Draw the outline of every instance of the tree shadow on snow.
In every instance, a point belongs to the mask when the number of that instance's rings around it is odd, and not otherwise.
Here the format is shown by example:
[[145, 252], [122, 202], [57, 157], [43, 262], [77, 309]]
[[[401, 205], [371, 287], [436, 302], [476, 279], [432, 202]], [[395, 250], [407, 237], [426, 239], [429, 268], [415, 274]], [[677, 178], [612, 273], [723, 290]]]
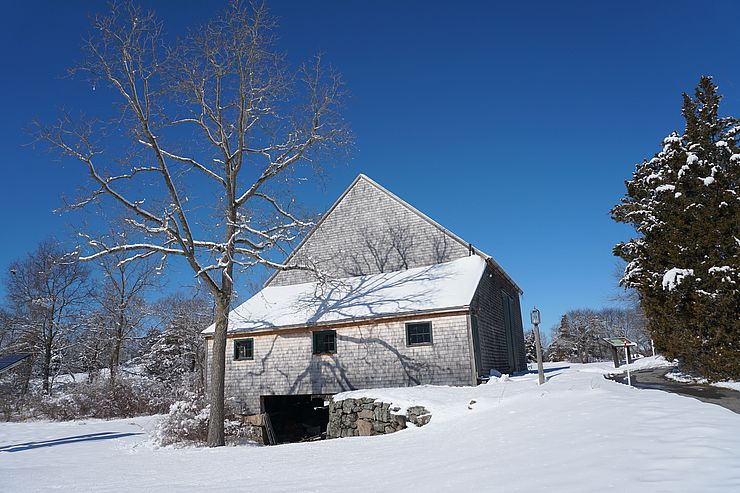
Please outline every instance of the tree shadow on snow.
[[[545, 375], [545, 381], [548, 381], [555, 377], [560, 375], [562, 373], [559, 373], [562, 370], [569, 369], [571, 366], [562, 366], [558, 367], [546, 368], [543, 371]], [[537, 374], [539, 370], [535, 369], [527, 370], [528, 371], [515, 372], [512, 376], [519, 376], [533, 374]], [[557, 371], [558, 373], [553, 373]]]
[[83, 435], [60, 438], [58, 439], [39, 441], [29, 442], [17, 444], [0, 446], [0, 452], [16, 452], [45, 447], [49, 447], [87, 441], [91, 441], [115, 439], [136, 435], [141, 435], [141, 432], [103, 432]]

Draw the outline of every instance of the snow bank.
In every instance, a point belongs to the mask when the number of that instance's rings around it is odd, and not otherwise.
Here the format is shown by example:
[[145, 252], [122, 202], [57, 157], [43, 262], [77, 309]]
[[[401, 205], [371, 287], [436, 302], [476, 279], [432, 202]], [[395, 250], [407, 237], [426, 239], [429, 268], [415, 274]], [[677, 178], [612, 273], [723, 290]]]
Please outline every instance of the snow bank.
[[626, 371], [628, 369], [632, 371], [660, 368], [666, 368], [673, 367], [678, 363], [675, 361], [669, 361], [660, 355], [647, 357], [634, 360], [631, 364], [620, 366], [620, 370]]
[[[402, 403], [428, 406], [433, 418], [428, 425], [383, 436], [350, 438], [267, 447], [184, 448], [154, 448], [147, 442], [153, 418], [55, 423], [0, 423], [0, 476], [6, 491], [76, 490], [81, 491], [210, 491], [240, 488], [257, 491], [348, 492], [373, 490], [382, 491], [523, 491], [588, 492], [606, 490], [641, 492], [700, 491], [704, 493], [734, 491], [740, 483], [740, 415], [714, 405], [656, 390], [641, 390], [604, 379], [602, 375], [589, 371], [594, 365], [553, 365], [547, 369], [547, 384], [538, 387], [536, 374], [495, 379], [477, 387], [419, 387], [407, 389], [385, 389], [367, 392]], [[330, 468], [330, 473], [317, 473], [317, 464]]]
[[668, 368], [676, 366], [676, 362], [666, 360], [663, 356], [657, 355], [658, 356], [645, 357], [633, 360], [632, 364], [623, 364], [618, 368], [614, 368], [613, 362], [609, 361], [599, 362], [582, 365], [567, 363], [558, 363], [564, 365], [576, 365], [575, 367], [578, 371], [586, 373], [598, 373], [604, 375], [616, 375], [626, 373], [627, 370], [634, 371], [661, 368]]
[[681, 383], [686, 383], [707, 384], [708, 380], [705, 378], [693, 376], [682, 372], [677, 370], [673, 370], [675, 371], [670, 372], [665, 375], [665, 378]]
[[719, 382], [715, 382], [710, 384], [714, 386], [730, 389], [733, 390], [740, 391], [740, 382], [736, 381], [721, 381]]
[[677, 370], [668, 373], [664, 376], [668, 379], [682, 383], [707, 384], [718, 387], [740, 391], [740, 382], [734, 381], [726, 381], [710, 382], [706, 378], [694, 376]]

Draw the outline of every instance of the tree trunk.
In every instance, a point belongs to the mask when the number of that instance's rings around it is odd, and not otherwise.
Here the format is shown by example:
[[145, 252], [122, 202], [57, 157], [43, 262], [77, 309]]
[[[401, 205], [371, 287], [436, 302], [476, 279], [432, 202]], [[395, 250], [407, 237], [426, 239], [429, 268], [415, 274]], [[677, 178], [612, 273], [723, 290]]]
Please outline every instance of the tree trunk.
[[[110, 379], [111, 386], [115, 385], [115, 380], [118, 372], [117, 371], [119, 366], [121, 347], [122, 347], [126, 321], [123, 308], [124, 304], [123, 300], [121, 300], [121, 304], [118, 310], [118, 319], [115, 324], [117, 324], [113, 346], [111, 352], [109, 363]], [[125, 285], [123, 280], [121, 285]]]
[[44, 353], [44, 358], [42, 371], [43, 387], [43, 392], [48, 395], [51, 395], [50, 381], [52, 349], [51, 344], [45, 344]]
[[115, 381], [119, 364], [121, 348], [122, 342], [120, 338], [116, 336], [113, 346], [111, 350], [111, 354], [109, 363], [110, 379], [111, 385], [115, 384]]
[[215, 331], [213, 339], [213, 346], [211, 355], [210, 382], [210, 414], [207, 443], [211, 447], [223, 446], [225, 444], [224, 429], [224, 392], [226, 335], [228, 327], [228, 317], [230, 305], [230, 296], [221, 294], [216, 297], [215, 310]]

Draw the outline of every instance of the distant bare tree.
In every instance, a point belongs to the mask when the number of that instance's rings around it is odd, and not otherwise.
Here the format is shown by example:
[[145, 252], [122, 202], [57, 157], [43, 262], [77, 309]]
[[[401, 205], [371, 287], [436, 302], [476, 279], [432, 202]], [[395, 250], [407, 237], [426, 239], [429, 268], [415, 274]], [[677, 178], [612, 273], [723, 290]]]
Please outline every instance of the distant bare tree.
[[18, 336], [14, 316], [4, 308], [0, 307], [0, 354], [12, 352], [17, 344], [17, 340]]
[[108, 325], [109, 321], [101, 310], [97, 309], [85, 313], [83, 323], [84, 329], [77, 333], [73, 343], [72, 352], [72, 357], [76, 362], [76, 371], [86, 374], [88, 384], [93, 382], [100, 376], [100, 370], [106, 366], [109, 360], [106, 356], [109, 352]]
[[94, 260], [110, 254], [126, 254], [121, 263], [146, 258], [182, 258], [215, 299], [215, 321], [210, 388], [211, 398], [208, 445], [223, 446], [224, 390], [226, 333], [236, 271], [260, 265], [279, 270], [314, 269], [311, 264], [285, 263], [273, 259], [282, 246], [290, 243], [313, 223], [296, 213], [293, 184], [304, 184], [306, 174], [315, 172], [320, 161], [349, 144], [351, 136], [339, 114], [344, 87], [339, 75], [325, 68], [319, 56], [296, 71], [289, 69], [274, 44], [274, 22], [264, 6], [248, 7], [234, 0], [224, 12], [170, 46], [155, 15], [128, 4], [114, 4], [109, 15], [95, 17], [93, 35], [85, 44], [86, 59], [74, 73], [87, 75], [94, 86], [113, 94], [122, 109], [113, 126], [91, 120], [75, 121], [65, 114], [56, 125], [38, 125], [39, 137], [82, 165], [93, 186], [90, 193], [69, 205], [73, 209], [104, 201], [118, 206], [137, 235], [98, 237], [89, 231], [84, 233], [92, 250], [81, 255], [82, 260]]
[[75, 256], [65, 252], [59, 243], [49, 240], [40, 244], [36, 250], [24, 259], [13, 262], [6, 278], [7, 297], [14, 311], [20, 334], [18, 340], [19, 349], [33, 353], [40, 360], [43, 391], [50, 395], [54, 376], [53, 365], [59, 366], [61, 355], [70, 347], [73, 333], [80, 328], [81, 312], [90, 299], [89, 269], [78, 261]]
[[213, 319], [213, 301], [202, 293], [193, 296], [177, 293], [158, 302], [154, 310], [160, 329], [149, 337], [149, 342], [144, 350], [140, 360], [151, 375], [161, 380], [178, 384], [181, 388], [200, 392], [204, 389], [206, 372], [205, 341], [200, 331]]
[[[11, 416], [19, 410], [28, 392], [31, 375], [31, 366], [28, 360], [12, 370], [0, 372], [0, 411], [4, 413], [6, 420], [10, 420]], [[0, 307], [0, 355], [27, 351], [27, 347], [20, 338], [21, 333], [17, 324], [18, 320], [10, 311]]]
[[614, 283], [614, 294], [610, 297], [610, 301], [629, 307], [639, 307], [640, 303], [639, 294], [636, 289], [623, 286], [621, 283], [627, 263], [620, 259], [614, 266], [612, 272], [612, 276]]
[[626, 337], [637, 344], [639, 352], [644, 355], [649, 354], [651, 345], [650, 340], [645, 330], [645, 321], [639, 309], [627, 308], [604, 308], [599, 310], [585, 309], [569, 310], [561, 319], [560, 323], [553, 330], [554, 338], [548, 349], [548, 353], [552, 360], [576, 360], [585, 363], [595, 360], [608, 359], [609, 355], [603, 339], [610, 337]]
[[125, 253], [119, 252], [100, 258], [100, 265], [103, 275], [100, 292], [97, 297], [101, 316], [99, 320], [104, 326], [101, 333], [108, 346], [108, 362], [111, 384], [115, 382], [124, 346], [141, 328], [142, 323], [148, 314], [147, 303], [144, 297], [145, 292], [156, 285], [158, 272], [148, 257], [127, 263]]
[[613, 277], [616, 291], [611, 300], [618, 303], [619, 307], [612, 310], [606, 308], [604, 318], [608, 326], [613, 327], [612, 331], [615, 336], [624, 336], [637, 343], [639, 352], [644, 355], [652, 354], [652, 340], [647, 328], [647, 320], [641, 302], [639, 293], [636, 289], [620, 285], [627, 263], [621, 260], [614, 266]]
[[645, 355], [651, 354], [651, 340], [647, 330], [647, 324], [643, 313], [638, 304], [637, 306], [622, 308], [607, 308], [599, 311], [599, 316], [603, 323], [606, 337], [625, 337], [637, 344], [637, 349], [640, 354]]

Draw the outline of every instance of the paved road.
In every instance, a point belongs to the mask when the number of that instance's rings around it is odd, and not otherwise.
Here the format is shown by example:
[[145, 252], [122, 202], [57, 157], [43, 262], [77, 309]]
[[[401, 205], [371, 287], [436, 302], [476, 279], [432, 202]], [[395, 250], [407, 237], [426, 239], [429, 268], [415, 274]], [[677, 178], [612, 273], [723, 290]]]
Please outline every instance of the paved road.
[[[663, 368], [663, 369], [644, 370], [631, 372], [632, 385], [638, 388], [651, 389], [656, 389], [679, 394], [724, 407], [736, 413], [740, 414], [740, 392], [734, 390], [721, 388], [708, 385], [684, 383], [676, 382], [672, 380], [666, 379], [664, 375], [671, 370]], [[626, 375], [615, 377], [615, 380], [626, 384]]]

